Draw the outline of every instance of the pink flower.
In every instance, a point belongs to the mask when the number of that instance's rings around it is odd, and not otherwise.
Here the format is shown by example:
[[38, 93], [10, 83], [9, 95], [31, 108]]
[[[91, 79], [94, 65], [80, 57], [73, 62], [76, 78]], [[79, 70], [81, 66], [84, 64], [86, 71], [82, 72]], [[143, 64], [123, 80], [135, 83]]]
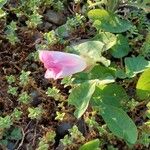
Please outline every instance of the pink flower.
[[39, 51], [39, 56], [40, 60], [44, 63], [44, 67], [47, 69], [45, 74], [45, 78], [52, 78], [56, 80], [57, 79], [65, 77], [76, 73], [79, 72], [83, 71], [86, 67], [86, 61], [81, 57], [77, 55], [63, 52], [55, 51], [54, 51], [43, 50]]

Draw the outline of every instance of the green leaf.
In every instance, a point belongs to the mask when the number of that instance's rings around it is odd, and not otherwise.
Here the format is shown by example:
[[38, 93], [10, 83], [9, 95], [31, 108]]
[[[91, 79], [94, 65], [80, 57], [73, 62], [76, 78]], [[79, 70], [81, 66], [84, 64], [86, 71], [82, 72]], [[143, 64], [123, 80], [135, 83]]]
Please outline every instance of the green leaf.
[[88, 17], [93, 20], [95, 20], [108, 21], [110, 19], [110, 15], [109, 12], [103, 9], [92, 9], [94, 10], [90, 10], [88, 13]]
[[140, 77], [138, 81], [136, 86], [136, 90], [137, 96], [141, 99], [150, 99], [150, 69], [148, 69], [144, 71]]
[[145, 41], [142, 46], [140, 50], [140, 51], [144, 57], [147, 57], [147, 55], [149, 59], [150, 55], [150, 32], [149, 32], [146, 37]]
[[1, 8], [0, 11], [0, 18], [4, 17], [6, 15], [5, 10], [4, 12]]
[[0, 10], [7, 2], [7, 0], [0, 0]]
[[100, 9], [96, 9], [89, 11], [88, 16], [88, 17], [94, 21], [94, 24], [93, 25], [99, 30], [103, 30], [107, 32], [118, 33], [124, 32], [130, 29], [132, 25], [131, 24], [129, 21], [121, 19], [116, 15], [108, 12], [106, 10]]
[[14, 140], [20, 140], [22, 137], [22, 132], [20, 128], [14, 128], [13, 131], [12, 130], [10, 137], [9, 135], [9, 139]]
[[133, 77], [137, 74], [143, 72], [146, 68], [150, 67], [150, 62], [145, 59], [145, 58], [141, 56], [136, 56], [138, 57], [129, 57], [125, 58], [125, 65], [126, 73], [129, 78]]
[[99, 106], [103, 104], [103, 103], [109, 105], [115, 106], [117, 107], [121, 107], [122, 104], [128, 101], [128, 96], [125, 91], [120, 85], [114, 84], [107, 84], [109, 85], [104, 85], [96, 86], [95, 91], [92, 97], [91, 104], [94, 106]]
[[99, 150], [99, 147], [100, 143], [99, 139], [95, 139], [95, 140], [90, 141], [86, 143], [79, 148], [79, 150]]
[[117, 38], [117, 42], [111, 49], [111, 53], [113, 57], [117, 58], [121, 58], [125, 56], [129, 53], [130, 49], [127, 38], [122, 35], [119, 35], [118, 33]]
[[98, 41], [88, 41], [78, 44], [70, 46], [68, 49], [69, 52], [77, 53], [78, 54], [89, 60], [89, 63], [93, 63], [92, 64], [96, 62], [100, 62], [102, 57], [102, 53], [104, 49], [102, 48], [104, 48], [104, 44], [102, 42]]
[[0, 141], [0, 145], [7, 146], [8, 144], [8, 140], [6, 139], [1, 139]]
[[115, 12], [118, 8], [120, 1], [121, 0], [110, 0], [106, 1], [107, 10], [111, 12]]
[[100, 84], [105, 84], [114, 82], [115, 78], [114, 79], [115, 73], [116, 72], [112, 69], [111, 68], [100, 65], [97, 65], [93, 67], [91, 71], [87, 72], [83, 72], [79, 73], [74, 76], [76, 78], [73, 81], [73, 83], [80, 83], [85, 82], [91, 80], [95, 80]]
[[27, 24], [29, 28], [35, 28], [40, 24], [42, 23], [42, 17], [44, 16], [40, 15], [37, 11], [34, 11], [33, 14], [28, 16], [29, 20], [25, 22], [27, 23], [25, 24]]
[[118, 78], [123, 79], [127, 78], [127, 76], [124, 70], [119, 68], [118, 68], [115, 73], [115, 76]]
[[64, 38], [69, 37], [69, 30], [67, 29], [67, 25], [65, 24], [61, 26], [57, 27], [59, 28], [56, 28], [55, 32], [59, 35], [57, 36]]
[[98, 40], [104, 43], [105, 45], [104, 46], [105, 50], [108, 50], [109, 49], [116, 44], [117, 39], [115, 35], [109, 32], [98, 32], [100, 33], [96, 35], [93, 39], [94, 40]]
[[89, 102], [94, 92], [95, 88], [95, 83], [90, 82], [86, 82], [82, 84], [81, 84], [73, 89], [71, 92], [71, 94], [70, 94], [68, 99], [68, 103], [75, 106], [76, 109], [74, 114], [75, 114], [76, 117], [79, 118], [83, 115], [87, 108], [89, 104]]
[[129, 5], [136, 7], [140, 9], [142, 9], [147, 13], [149, 13], [150, 11], [150, 1], [148, 0], [138, 0], [135, 2], [130, 2]]
[[4, 118], [2, 117], [0, 117], [0, 129], [5, 129], [6, 127], [6, 129], [10, 128], [13, 123], [11, 119], [11, 116], [7, 116], [9, 115], [5, 116]]
[[120, 138], [123, 138], [126, 142], [131, 144], [135, 144], [136, 140], [137, 142], [138, 132], [136, 126], [132, 120], [122, 109], [109, 105], [107, 105], [103, 104], [102, 108], [100, 110], [100, 116], [101, 114], [108, 127], [112, 133]]

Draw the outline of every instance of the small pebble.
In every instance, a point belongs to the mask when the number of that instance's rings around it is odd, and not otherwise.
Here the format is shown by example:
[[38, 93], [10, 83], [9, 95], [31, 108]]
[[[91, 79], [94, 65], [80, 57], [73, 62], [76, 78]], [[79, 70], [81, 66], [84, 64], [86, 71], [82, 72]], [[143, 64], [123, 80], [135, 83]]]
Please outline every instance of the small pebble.
[[14, 150], [15, 143], [11, 142], [8, 142], [7, 146], [7, 150]]
[[46, 21], [51, 22], [49, 23], [53, 23], [57, 25], [61, 25], [65, 23], [66, 22], [66, 18], [63, 14], [63, 13], [56, 12], [52, 10], [48, 10], [44, 16]]
[[31, 104], [33, 107], [37, 107], [38, 105], [42, 103], [42, 101], [38, 96], [38, 92], [37, 91], [33, 91], [32, 93], [31, 91], [31, 95], [32, 99]]

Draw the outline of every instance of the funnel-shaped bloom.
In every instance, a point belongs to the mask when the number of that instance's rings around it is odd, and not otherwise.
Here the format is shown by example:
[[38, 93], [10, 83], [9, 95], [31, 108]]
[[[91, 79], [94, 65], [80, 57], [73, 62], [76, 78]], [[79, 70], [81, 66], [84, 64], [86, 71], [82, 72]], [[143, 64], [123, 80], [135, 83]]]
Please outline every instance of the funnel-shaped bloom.
[[47, 70], [45, 74], [45, 78], [50, 78], [57, 79], [65, 77], [76, 73], [79, 72], [83, 71], [86, 67], [86, 61], [81, 57], [77, 55], [63, 52], [56, 51], [52, 51], [43, 50], [39, 51], [39, 56], [40, 60], [44, 63], [44, 66]]

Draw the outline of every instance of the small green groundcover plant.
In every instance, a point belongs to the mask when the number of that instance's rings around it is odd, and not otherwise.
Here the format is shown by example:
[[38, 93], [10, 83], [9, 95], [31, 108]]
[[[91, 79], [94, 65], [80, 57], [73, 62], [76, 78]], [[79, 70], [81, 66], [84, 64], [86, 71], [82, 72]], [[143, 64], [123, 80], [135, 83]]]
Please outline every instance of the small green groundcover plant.
[[[61, 80], [61, 84], [65, 87], [70, 86], [69, 96], [65, 100], [61, 93], [61, 91], [54, 86], [48, 87], [44, 94], [46, 98], [53, 100], [64, 110], [66, 101], [70, 107], [74, 106], [74, 115], [77, 120], [84, 118], [90, 132], [95, 129], [99, 138], [97, 138], [87, 141], [76, 125], [67, 131], [70, 132], [59, 141], [65, 148], [77, 142], [80, 138], [79, 150], [98, 150], [106, 142], [102, 140], [105, 135], [109, 139], [117, 139], [124, 141], [130, 149], [137, 144], [143, 144], [147, 149], [150, 145], [150, 61], [149, 57], [150, 53], [150, 24], [146, 17], [142, 16], [150, 12], [150, 4], [149, 0], [131, 0], [127, 1], [113, 0], [89, 0], [86, 2], [79, 0], [73, 0], [74, 4], [80, 8], [80, 3], [84, 6], [78, 13], [74, 13], [74, 17], [68, 17], [66, 23], [50, 31], [43, 34], [43, 41], [35, 46], [36, 50], [46, 49], [58, 43], [64, 44], [66, 52], [79, 55], [87, 60], [88, 67], [86, 71], [78, 73], [74, 75], [65, 77]], [[36, 30], [43, 21], [43, 15], [45, 7], [50, 8], [57, 12], [61, 12], [65, 9], [66, 1], [54, 0], [34, 0], [22, 1], [15, 7], [6, 0], [0, 0], [0, 18], [6, 22], [10, 12], [15, 13], [18, 19], [24, 16], [26, 17], [25, 25], [31, 30]], [[19, 76], [11, 75], [6, 76], [8, 87], [7, 92], [11, 98], [15, 98], [19, 106], [27, 107], [27, 117], [31, 120], [40, 121], [44, 115], [45, 111], [41, 105], [36, 107], [31, 106], [32, 95], [29, 89], [32, 85], [30, 85], [33, 81], [32, 73], [22, 69]], [[23, 113], [20, 108], [15, 108], [10, 115], [2, 115], [0, 110], [0, 145], [7, 146], [9, 141], [20, 141], [23, 137], [21, 128], [15, 126], [16, 122], [20, 120]], [[14, 46], [21, 42], [17, 33], [18, 27], [17, 21], [12, 21], [5, 25], [4, 38], [10, 42]], [[90, 35], [90, 39], [87, 39], [83, 42], [73, 43], [69, 38], [71, 33], [79, 28], [86, 29], [87, 23], [94, 33]], [[49, 130], [44, 136], [39, 139], [37, 150], [47, 150], [50, 146], [54, 146], [56, 134], [54, 130]], [[140, 126], [136, 125], [133, 116], [129, 114], [141, 103], [146, 105], [147, 109], [143, 117], [146, 121]], [[56, 122], [62, 122], [66, 116], [66, 112], [60, 111], [57, 107], [55, 119]], [[123, 6], [134, 7], [134, 9], [129, 10], [125, 16], [119, 15], [119, 8]], [[34, 53], [29, 55], [37, 62], [39, 57]], [[102, 124], [95, 119], [100, 116], [104, 123]], [[135, 15], [138, 17], [138, 24], [134, 24]], [[116, 149], [112, 145], [108, 145], [107, 149]], [[141, 34], [144, 29], [147, 35]], [[133, 89], [134, 95], [128, 92]], [[136, 47], [137, 43], [140, 43], [140, 47]], [[91, 112], [91, 116], [86, 115]], [[92, 112], [87, 111], [92, 110]]]

